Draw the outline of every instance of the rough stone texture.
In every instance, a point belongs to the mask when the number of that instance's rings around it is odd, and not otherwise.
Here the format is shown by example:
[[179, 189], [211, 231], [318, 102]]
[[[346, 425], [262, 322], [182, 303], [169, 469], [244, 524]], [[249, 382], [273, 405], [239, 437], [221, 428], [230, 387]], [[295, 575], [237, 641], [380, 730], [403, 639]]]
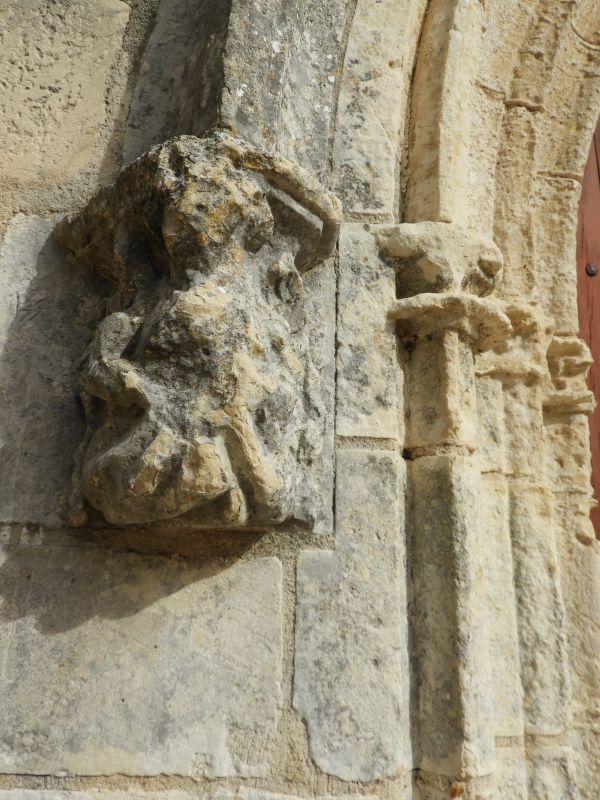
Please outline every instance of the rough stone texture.
[[365, 797], [377, 800], [376, 794], [369, 794], [321, 795], [308, 797], [285, 794], [278, 794], [258, 789], [248, 789], [242, 786], [238, 790], [222, 788], [207, 792], [161, 791], [146, 792], [142, 791], [99, 791], [87, 792], [83, 791], [33, 790], [24, 789], [0, 790], [0, 800], [192, 800], [257, 800], [358, 800]]
[[335, 101], [338, 54], [344, 21], [346, 2], [339, 0], [324, 5], [318, 0], [293, 0], [284, 11], [279, 0], [227, 0], [217, 3], [204, 0], [190, 4], [188, 0], [165, 0], [160, 5], [155, 26], [145, 51], [130, 113], [124, 151], [125, 164], [149, 147], [173, 135], [186, 134], [200, 135], [218, 121], [230, 126], [257, 143], [277, 148], [280, 153], [310, 167], [319, 177], [324, 176], [329, 156], [329, 127]]
[[336, 189], [348, 212], [397, 218], [401, 175], [401, 137], [411, 78], [405, 66], [414, 60], [420, 19], [424, 3], [418, 2], [387, 0], [374, 6], [370, 0], [358, 0], [351, 8], [350, 28], [339, 87], [339, 103], [333, 150], [334, 169], [337, 176]]
[[336, 552], [307, 552], [299, 559], [294, 684], [294, 708], [303, 716], [308, 729], [311, 757], [322, 770], [348, 780], [370, 781], [393, 775], [410, 764], [410, 722], [408, 714], [409, 671], [406, 615], [404, 547], [399, 507], [404, 481], [396, 455], [374, 451], [344, 450], [337, 454]]
[[222, 0], [216, 3], [206, 0], [191, 3], [187, 0], [163, 0], [158, 7], [157, 18], [143, 55], [134, 94], [130, 106], [122, 158], [125, 164], [141, 155], [149, 148], [173, 136], [184, 134], [200, 135], [218, 120], [218, 106], [223, 88], [223, 50], [225, 45], [231, 0]]
[[104, 774], [259, 775], [266, 773], [281, 711], [281, 604], [282, 576], [280, 563], [272, 557], [225, 568], [225, 564], [188, 565], [184, 560], [133, 555], [90, 547], [77, 547], [72, 539], [52, 545], [49, 540], [16, 542], [12, 536], [2, 551], [1, 578], [4, 699], [0, 749], [0, 772], [100, 775]]
[[514, 586], [509, 518], [509, 492], [506, 480], [497, 475], [486, 475], [482, 481], [482, 490], [487, 502], [483, 508], [480, 532], [486, 543], [486, 558], [483, 565], [483, 581], [487, 591], [486, 603], [489, 616], [489, 643], [491, 651], [491, 682], [493, 701], [494, 730], [496, 737], [520, 737], [523, 732], [523, 690], [520, 679], [520, 657], [518, 635], [517, 607]]
[[483, 594], [483, 561], [478, 541], [485, 533], [480, 525], [475, 525], [479, 475], [475, 465], [467, 460], [443, 456], [423, 456], [410, 465], [411, 490], [413, 607], [414, 653], [413, 674], [419, 724], [417, 751], [418, 764], [424, 771], [445, 776], [469, 778], [489, 774], [493, 756], [490, 725], [493, 719], [491, 688], [491, 672], [488, 657], [488, 611]]
[[383, 310], [392, 305], [395, 295], [395, 277], [393, 268], [378, 258], [378, 247], [371, 234], [358, 225], [345, 225], [340, 240], [339, 273], [339, 300], [337, 336], [337, 393], [336, 432], [340, 437], [365, 436], [390, 439], [399, 439], [402, 421], [398, 413], [398, 399], [402, 388], [397, 386], [401, 378], [397, 363], [397, 348], [395, 330]]
[[105, 93], [110, 70], [118, 55], [129, 12], [128, 5], [120, 0], [84, 0], [80, 2], [47, 3], [36, 0], [2, 3], [3, 19], [0, 31], [0, 85], [3, 91], [0, 106], [0, 136], [3, 142], [3, 177], [26, 182], [41, 183], [76, 172], [86, 167], [99, 144], [98, 132], [105, 119]]
[[283, 155], [309, 168], [321, 179], [325, 176], [328, 167], [330, 129], [336, 109], [337, 84], [343, 48], [342, 37], [347, 15], [352, 12], [347, 0], [285, 0], [232, 0], [231, 17], [225, 61], [225, 91], [222, 103], [222, 120], [251, 139], [276, 148]]
[[[9, 557], [0, 572], [6, 579], [3, 698], [0, 738], [12, 736], [13, 772], [85, 771], [101, 763], [110, 776], [2, 775], [0, 797], [38, 797], [134, 795], [266, 800], [376, 795], [381, 800], [598, 800], [599, 772], [600, 622], [599, 546], [591, 534], [585, 350], [576, 345], [574, 227], [579, 181], [600, 104], [600, 4], [595, 0], [333, 0], [130, 0], [126, 2], [1, 1], [0, 112], [7, 155], [0, 169], [0, 235], [8, 227], [2, 259], [3, 337], [0, 377], [3, 404], [0, 497], [5, 520], [35, 522], [35, 529], [8, 525]], [[120, 167], [172, 135], [201, 135], [214, 123], [309, 170], [344, 200], [345, 216], [337, 261], [302, 271], [304, 325], [291, 335], [295, 354], [302, 338], [321, 380], [317, 396], [328, 411], [313, 496], [326, 537], [290, 521], [266, 532], [192, 531], [157, 528], [69, 530], [63, 518], [68, 471], [82, 423], [71, 384], [76, 360], [105, 309], [97, 309], [98, 288], [62, 260], [47, 236], [58, 214], [79, 212], [100, 186], [111, 186]], [[274, 245], [294, 255], [296, 220], [314, 243], [321, 228], [281, 186], [267, 193], [276, 233], [255, 257], [243, 241], [244, 259], [264, 269]], [[255, 298], [270, 287], [239, 299], [267, 337], [273, 318]], [[271, 445], [270, 462], [293, 482], [299, 463]], [[182, 375], [188, 368], [180, 356], [157, 359], [157, 372]], [[333, 397], [337, 405], [337, 497], [332, 502]], [[246, 179], [264, 196], [266, 183], [243, 168], [231, 183]], [[303, 412], [276, 418], [284, 438]], [[196, 459], [186, 472], [189, 480], [205, 481]], [[239, 319], [232, 319], [220, 341], [233, 339]], [[264, 364], [277, 356], [269, 347], [252, 362]], [[404, 514], [404, 460], [407, 464], [408, 513]], [[124, 763], [139, 777], [112, 774]], [[139, 239], [146, 242], [157, 231], [151, 222]], [[178, 396], [168, 413], [184, 416]], [[200, 377], [191, 366], [185, 390]], [[156, 629], [165, 651], [154, 652]], [[71, 623], [50, 631], [57, 617]]]
[[526, 729], [530, 734], [559, 735], [566, 727], [569, 711], [569, 690], [564, 635], [564, 607], [559, 579], [556, 549], [553, 540], [544, 533], [552, 528], [552, 508], [550, 494], [541, 486], [523, 484], [511, 488], [511, 508], [513, 547], [515, 552], [515, 575], [518, 609], [520, 619], [521, 661]]
[[[254, 527], [296, 520], [314, 529], [328, 524], [329, 511], [331, 410], [325, 404], [332, 394], [319, 386], [332, 380], [331, 374], [320, 374], [311, 355], [310, 324], [320, 340], [331, 339], [331, 330], [321, 324], [327, 321], [327, 297], [323, 297], [314, 322], [305, 315], [303, 274], [333, 254], [339, 229], [340, 203], [294, 164], [269, 155], [228, 134], [215, 133], [205, 138], [183, 137], [153, 149], [122, 172], [114, 186], [99, 193], [80, 214], [60, 224], [60, 241], [78, 260], [108, 282], [112, 292], [106, 311], [79, 369], [79, 388], [88, 428], [78, 454], [71, 513], [75, 524], [87, 523], [89, 506], [101, 512], [107, 522], [124, 525], [177, 519], [183, 527]], [[283, 202], [282, 195], [322, 219], [322, 231]]]
[[524, 747], [496, 747], [497, 793], [500, 798], [511, 798], [511, 800], [530, 800], [527, 775], [527, 765]]

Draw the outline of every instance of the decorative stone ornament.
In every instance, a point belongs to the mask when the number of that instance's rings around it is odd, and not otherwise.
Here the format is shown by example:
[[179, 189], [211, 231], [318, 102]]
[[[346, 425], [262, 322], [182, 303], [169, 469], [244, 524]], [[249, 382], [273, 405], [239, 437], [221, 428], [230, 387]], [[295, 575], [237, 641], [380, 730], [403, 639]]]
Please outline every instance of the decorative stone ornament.
[[305, 275], [333, 254], [341, 217], [340, 202], [297, 165], [259, 150], [227, 132], [217, 131], [202, 139], [184, 135], [153, 148], [121, 172], [114, 185], [100, 191], [80, 214], [63, 222], [58, 236], [77, 261], [104, 277], [111, 290], [106, 315], [98, 327], [79, 370], [79, 391], [87, 419], [87, 431], [78, 453], [71, 510], [75, 523], [88, 522], [92, 508], [114, 526], [163, 522], [194, 528], [253, 528], [291, 521], [313, 528], [323, 521], [323, 506], [332, 504], [326, 488], [329, 456], [323, 450], [331, 424], [311, 337], [326, 335], [317, 328], [324, 320], [307, 320]]

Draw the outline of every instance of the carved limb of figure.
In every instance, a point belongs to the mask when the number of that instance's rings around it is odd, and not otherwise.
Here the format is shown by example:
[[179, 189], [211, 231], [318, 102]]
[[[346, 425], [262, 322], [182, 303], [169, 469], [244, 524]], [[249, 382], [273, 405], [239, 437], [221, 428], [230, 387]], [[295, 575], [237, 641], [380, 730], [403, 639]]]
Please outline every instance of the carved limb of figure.
[[[310, 356], [302, 298], [302, 271], [333, 254], [341, 218], [340, 202], [294, 163], [258, 150], [222, 130], [200, 139], [186, 135], [154, 148], [120, 173], [115, 185], [100, 192], [78, 216], [64, 222], [58, 235], [77, 260], [96, 270], [113, 288], [107, 315], [99, 325], [80, 369], [79, 388], [88, 424], [74, 480], [73, 519], [83, 524], [90, 506], [100, 511], [108, 522], [123, 525], [175, 519], [191, 527], [234, 527], [280, 523], [288, 518], [313, 523], [300, 489], [319, 452], [324, 422], [317, 389], [318, 378]], [[283, 194], [322, 220], [321, 231], [310, 235], [291, 223], [283, 233], [274, 225], [274, 209]]]

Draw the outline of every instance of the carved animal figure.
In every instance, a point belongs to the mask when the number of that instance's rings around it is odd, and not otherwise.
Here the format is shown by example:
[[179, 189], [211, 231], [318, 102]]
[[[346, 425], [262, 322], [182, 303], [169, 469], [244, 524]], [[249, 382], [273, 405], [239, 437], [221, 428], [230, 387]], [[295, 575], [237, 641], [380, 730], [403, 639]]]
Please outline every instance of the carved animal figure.
[[[303, 304], [303, 271], [333, 253], [341, 215], [338, 201], [295, 164], [264, 153], [226, 132], [216, 132], [201, 140], [187, 135], [154, 148], [123, 171], [114, 186], [100, 192], [79, 215], [62, 223], [59, 238], [78, 260], [92, 267], [112, 288], [106, 316], [99, 325], [79, 370], [79, 389], [88, 425], [74, 477], [73, 518], [82, 524], [88, 506], [98, 509], [109, 523], [124, 525], [176, 519], [190, 526], [227, 528], [297, 519], [311, 523], [303, 499], [307, 491], [306, 472], [319, 454], [324, 422], [318, 394], [318, 375], [312, 363]], [[324, 222], [319, 236], [310, 236], [302, 226], [288, 221], [309, 211]], [[287, 212], [287, 227], [274, 224], [286, 201], [297, 209]]]

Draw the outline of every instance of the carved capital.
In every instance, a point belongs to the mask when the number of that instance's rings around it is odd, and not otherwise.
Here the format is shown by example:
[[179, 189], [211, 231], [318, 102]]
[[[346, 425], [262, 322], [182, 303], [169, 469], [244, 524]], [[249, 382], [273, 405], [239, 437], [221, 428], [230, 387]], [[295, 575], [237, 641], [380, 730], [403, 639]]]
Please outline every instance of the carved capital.
[[567, 414], [581, 414], [588, 415], [593, 411], [595, 404], [593, 393], [588, 389], [586, 379], [587, 373], [593, 361], [589, 348], [583, 340], [575, 336], [555, 336], [550, 343], [547, 354], [549, 373], [549, 379], [544, 401], [544, 411], [549, 412]]
[[465, 292], [477, 295], [488, 295], [496, 284], [502, 269], [503, 261], [500, 250], [493, 241], [451, 223], [425, 221], [378, 228], [377, 239], [383, 257], [396, 261], [397, 291], [399, 297], [410, 297], [421, 293], [442, 292]]
[[447, 293], [441, 294], [426, 293], [397, 301], [388, 312], [389, 318], [398, 320], [401, 336], [431, 336], [446, 330], [457, 332], [461, 338], [482, 351], [501, 345], [510, 334], [511, 326], [509, 319], [495, 300], [489, 300], [462, 293]]
[[73, 517], [82, 524], [94, 509], [113, 525], [146, 524], [164, 521], [189, 527], [229, 528], [277, 524], [292, 519], [313, 527], [323, 494], [319, 484], [319, 460], [328, 425], [306, 317], [305, 282], [307, 271], [334, 252], [341, 216], [340, 202], [297, 165], [265, 152], [223, 131], [202, 138], [183, 136], [156, 147], [131, 164], [79, 214], [63, 223], [59, 237], [78, 262], [105, 278], [110, 291], [106, 315], [98, 327], [79, 372], [79, 389], [88, 424], [74, 477]]
[[552, 335], [551, 322], [539, 308], [530, 305], [499, 301], [499, 306], [510, 321], [511, 327], [510, 335], [497, 347], [485, 353], [478, 355], [476, 362], [476, 372], [478, 376], [487, 376], [497, 378], [507, 385], [517, 381], [544, 381], [548, 373], [546, 354]]

